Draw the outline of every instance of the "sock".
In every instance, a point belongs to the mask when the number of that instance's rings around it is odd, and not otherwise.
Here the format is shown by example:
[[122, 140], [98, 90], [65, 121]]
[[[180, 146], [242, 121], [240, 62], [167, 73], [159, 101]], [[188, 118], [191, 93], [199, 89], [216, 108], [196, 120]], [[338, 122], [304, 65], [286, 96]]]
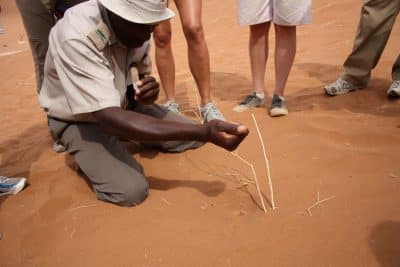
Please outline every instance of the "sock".
[[264, 92], [262, 93], [255, 92], [257, 97], [261, 99], [264, 99], [265, 95]]

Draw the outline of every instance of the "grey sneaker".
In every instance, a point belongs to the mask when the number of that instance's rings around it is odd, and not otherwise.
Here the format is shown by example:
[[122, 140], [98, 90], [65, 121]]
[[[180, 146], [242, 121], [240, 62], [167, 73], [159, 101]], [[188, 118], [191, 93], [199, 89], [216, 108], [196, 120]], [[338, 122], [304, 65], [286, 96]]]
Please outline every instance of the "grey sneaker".
[[243, 101], [239, 103], [240, 104], [233, 109], [236, 112], [242, 112], [254, 107], [259, 107], [263, 106], [264, 102], [264, 98], [261, 98], [257, 97], [256, 93], [254, 92], [251, 94], [246, 96]]
[[14, 195], [21, 191], [25, 186], [26, 184], [26, 178], [19, 177], [17, 178], [9, 178], [4, 176], [0, 176], [0, 195], [14, 194]]
[[164, 107], [170, 111], [178, 114], [180, 113], [180, 109], [179, 104], [178, 104], [175, 102], [171, 101], [167, 101], [163, 106]]
[[392, 99], [400, 98], [400, 80], [393, 80], [393, 81], [387, 92], [387, 96]]
[[203, 118], [203, 122], [206, 123], [212, 120], [214, 120], [216, 119], [225, 121], [225, 119], [221, 112], [220, 112], [216, 106], [213, 102], [209, 102], [204, 106], [200, 108], [201, 116]]
[[330, 84], [325, 86], [324, 89], [327, 95], [334, 96], [346, 94], [352, 91], [354, 91], [361, 88], [350, 83], [340, 77], [336, 80], [336, 81]]
[[284, 100], [277, 95], [273, 95], [273, 97], [270, 109], [270, 113], [271, 117], [282, 116], [284, 116], [288, 114], [288, 110], [285, 104]]

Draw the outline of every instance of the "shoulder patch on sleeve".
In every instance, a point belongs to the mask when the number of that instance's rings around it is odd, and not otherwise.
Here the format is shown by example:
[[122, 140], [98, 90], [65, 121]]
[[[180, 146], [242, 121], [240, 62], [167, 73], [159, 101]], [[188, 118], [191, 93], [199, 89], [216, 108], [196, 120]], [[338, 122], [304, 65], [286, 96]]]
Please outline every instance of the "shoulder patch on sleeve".
[[107, 44], [109, 44], [111, 35], [107, 25], [103, 22], [100, 22], [97, 26], [94, 31], [90, 32], [87, 36], [89, 40], [93, 43], [98, 50], [103, 50]]

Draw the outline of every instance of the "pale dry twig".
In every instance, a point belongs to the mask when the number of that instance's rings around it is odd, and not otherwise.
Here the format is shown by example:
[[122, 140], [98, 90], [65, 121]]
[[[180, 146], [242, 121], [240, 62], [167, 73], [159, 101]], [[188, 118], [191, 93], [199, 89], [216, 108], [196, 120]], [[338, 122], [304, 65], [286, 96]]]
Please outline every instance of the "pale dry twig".
[[260, 131], [258, 125], [257, 121], [253, 113], [251, 115], [253, 119], [254, 124], [255, 124], [260, 141], [262, 146], [263, 152], [264, 157], [267, 170], [267, 176], [268, 180], [267, 181], [269, 185], [271, 197], [271, 201], [272, 209], [274, 210], [276, 207], [274, 199], [274, 194], [273, 189], [272, 180], [270, 172], [269, 162], [266, 153], [266, 151], [262, 136]]
[[248, 161], [244, 159], [240, 156], [239, 155], [236, 150], [236, 154], [235, 152], [232, 152], [230, 153], [239, 159], [251, 168], [255, 181], [256, 186], [262, 206], [263, 209], [266, 214], [267, 212], [262, 195], [260, 189], [257, 177], [253, 164], [249, 163]]
[[328, 201], [336, 197], [337, 196], [333, 196], [320, 200], [319, 193], [318, 191], [317, 194], [317, 202], [316, 202], [307, 209], [308, 214], [311, 216], [312, 216], [311, 209], [312, 209], [324, 202]]

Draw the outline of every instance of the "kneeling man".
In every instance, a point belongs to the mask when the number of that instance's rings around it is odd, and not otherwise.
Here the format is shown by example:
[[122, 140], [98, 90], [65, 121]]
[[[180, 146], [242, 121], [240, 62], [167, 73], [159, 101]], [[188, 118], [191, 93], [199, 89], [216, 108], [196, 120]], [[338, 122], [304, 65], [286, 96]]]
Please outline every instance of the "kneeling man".
[[[49, 47], [46, 58], [44, 80], [39, 97], [40, 104], [49, 116], [49, 127], [54, 138], [65, 146], [80, 168], [88, 177], [96, 194], [99, 199], [125, 206], [137, 205], [147, 197], [148, 185], [141, 166], [131, 156], [120, 141], [120, 139], [156, 144], [165, 151], [178, 152], [198, 147], [205, 142], [211, 142], [228, 150], [234, 150], [247, 135], [247, 127], [217, 120], [204, 124], [196, 124], [155, 104], [159, 91], [159, 85], [153, 77], [149, 76], [151, 69], [149, 53], [149, 40], [154, 27], [157, 23], [170, 19], [175, 14], [166, 7], [166, 0], [90, 0], [68, 10], [63, 18], [52, 28], [49, 39]], [[130, 69], [133, 67], [138, 70], [139, 80], [133, 83]]]

